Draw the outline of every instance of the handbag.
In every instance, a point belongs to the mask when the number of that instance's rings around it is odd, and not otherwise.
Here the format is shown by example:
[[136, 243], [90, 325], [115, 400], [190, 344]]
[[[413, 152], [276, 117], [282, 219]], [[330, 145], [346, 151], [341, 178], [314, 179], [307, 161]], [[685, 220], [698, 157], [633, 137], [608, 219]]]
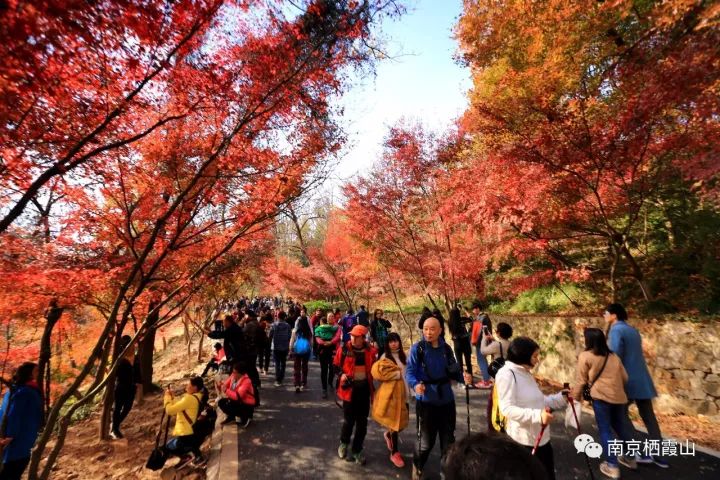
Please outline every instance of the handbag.
[[498, 342], [500, 347], [500, 357], [496, 358], [492, 361], [488, 367], [488, 372], [491, 377], [494, 378], [499, 370], [505, 365], [505, 361], [502, 344], [499, 340]]
[[302, 337], [298, 337], [295, 342], [294, 347], [294, 353], [297, 355], [307, 355], [310, 351], [310, 343], [307, 338]]
[[168, 433], [170, 424], [170, 417], [168, 414], [165, 429], [165, 433], [162, 448], [159, 443], [161, 434], [163, 429], [162, 425], [165, 418], [165, 411], [163, 408], [163, 414], [161, 418], [160, 426], [156, 438], [155, 447], [151, 453], [146, 463], [146, 468], [153, 471], [156, 471], [162, 468], [166, 462], [168, 457], [167, 451], [164, 447], [167, 442]]
[[592, 402], [592, 397], [590, 391], [592, 387], [602, 373], [606, 365], [608, 360], [609, 354], [605, 356], [605, 359], [600, 371], [598, 373], [593, 380], [593, 381], [588, 384], [583, 385], [582, 394], [583, 399], [587, 401]]

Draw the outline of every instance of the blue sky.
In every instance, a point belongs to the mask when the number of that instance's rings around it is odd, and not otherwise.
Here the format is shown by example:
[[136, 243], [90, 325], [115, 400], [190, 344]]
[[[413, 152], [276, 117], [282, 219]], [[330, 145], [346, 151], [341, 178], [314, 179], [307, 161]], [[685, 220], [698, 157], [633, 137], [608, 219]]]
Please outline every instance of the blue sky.
[[385, 50], [397, 58], [378, 62], [375, 75], [364, 79], [349, 91], [342, 101], [345, 110], [344, 121], [349, 137], [346, 153], [336, 171], [335, 183], [357, 174], [367, 172], [379, 155], [387, 128], [402, 118], [417, 120], [432, 129], [440, 129], [449, 124], [464, 111], [467, 102], [466, 94], [471, 85], [469, 71], [455, 63], [453, 57], [458, 47], [452, 36], [452, 28], [461, 12], [462, 0], [417, 0], [405, 2], [409, 12], [396, 21], [386, 20], [381, 27], [382, 35], [386, 40]]

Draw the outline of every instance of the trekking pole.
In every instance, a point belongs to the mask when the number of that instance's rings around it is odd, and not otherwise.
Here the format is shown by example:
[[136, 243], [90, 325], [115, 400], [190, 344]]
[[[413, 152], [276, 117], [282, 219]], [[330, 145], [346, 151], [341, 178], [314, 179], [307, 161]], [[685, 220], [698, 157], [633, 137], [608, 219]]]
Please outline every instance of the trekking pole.
[[[531, 455], [535, 455], [537, 449], [547, 426], [547, 423], [543, 423], [541, 427], [541, 431], [536, 439], [534, 446], [531, 452]], [[548, 407], [547, 406], [545, 409], [548, 413], [552, 411]]]
[[467, 418], [467, 430], [468, 436], [469, 436], [471, 432], [470, 423], [470, 395], [468, 385], [465, 385], [466, 396]]
[[[564, 394], [567, 398], [567, 400], [571, 407], [578, 431], [578, 435], [582, 433], [578, 417], [575, 408], [573, 398], [569, 394], [565, 393]], [[586, 463], [591, 480], [595, 480], [594, 474], [590, 463], [588, 455], [584, 453]]]

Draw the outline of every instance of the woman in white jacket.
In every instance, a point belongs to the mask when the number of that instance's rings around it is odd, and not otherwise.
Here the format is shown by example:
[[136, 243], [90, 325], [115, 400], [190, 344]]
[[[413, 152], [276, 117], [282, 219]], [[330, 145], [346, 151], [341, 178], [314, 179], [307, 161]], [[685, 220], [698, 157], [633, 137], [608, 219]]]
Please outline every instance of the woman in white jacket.
[[[539, 345], [533, 340], [527, 337], [518, 337], [511, 342], [506, 355], [506, 362], [496, 375], [495, 384], [498, 395], [500, 412], [506, 417], [506, 432], [513, 440], [531, 450], [544, 425], [548, 424], [554, 416], [546, 409], [555, 410], [564, 408], [567, 404], [562, 392], [551, 395], [544, 395], [530, 371], [539, 363]], [[550, 480], [555, 480], [553, 452], [550, 440], [550, 429], [548, 425], [543, 434], [536, 452], [537, 457], [545, 467]]]

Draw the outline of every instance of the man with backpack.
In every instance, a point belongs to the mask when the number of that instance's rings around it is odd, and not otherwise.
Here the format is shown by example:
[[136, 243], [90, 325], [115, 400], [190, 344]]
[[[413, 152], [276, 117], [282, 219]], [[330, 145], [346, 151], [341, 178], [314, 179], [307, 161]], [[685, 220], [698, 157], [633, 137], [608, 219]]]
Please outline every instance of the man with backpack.
[[[341, 431], [341, 442], [338, 448], [338, 456], [361, 465], [365, 465], [365, 458], [363, 452], [364, 441], [367, 431], [367, 424], [374, 387], [371, 369], [377, 354], [376, 350], [367, 343], [365, 339], [368, 332], [367, 328], [361, 325], [355, 325], [350, 332], [351, 340], [345, 343], [337, 350], [334, 361], [334, 365], [339, 375], [337, 390], [337, 396], [341, 399], [344, 419]], [[355, 433], [350, 446], [353, 429]]]
[[352, 308], [348, 308], [345, 315], [341, 319], [339, 324], [342, 330], [342, 340], [343, 344], [350, 341], [350, 332], [355, 325], [357, 325], [357, 318]]
[[418, 436], [413, 461], [413, 480], [419, 480], [422, 476], [422, 470], [436, 441], [436, 437], [440, 437], [440, 443], [443, 459], [448, 448], [455, 440], [454, 434], [456, 422], [456, 406], [451, 381], [471, 383], [472, 379], [471, 375], [461, 370], [450, 347], [441, 336], [442, 328], [438, 319], [429, 316], [423, 323], [423, 338], [411, 347], [406, 369], [406, 380], [415, 393]]

